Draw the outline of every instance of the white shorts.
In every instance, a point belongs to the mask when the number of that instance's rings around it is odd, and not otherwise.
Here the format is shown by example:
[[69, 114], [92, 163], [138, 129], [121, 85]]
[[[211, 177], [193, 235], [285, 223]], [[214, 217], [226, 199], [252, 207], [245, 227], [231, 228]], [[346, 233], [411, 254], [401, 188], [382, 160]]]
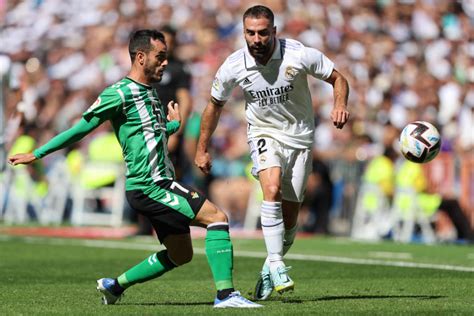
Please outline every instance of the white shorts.
[[282, 174], [281, 182], [282, 198], [288, 201], [299, 202], [303, 201], [307, 181], [308, 177], [312, 170], [312, 154], [311, 149], [296, 149], [287, 146], [270, 137], [257, 137], [248, 140], [250, 148], [251, 156], [253, 162], [252, 175], [258, 179], [258, 173], [261, 171], [271, 167], [280, 167]]

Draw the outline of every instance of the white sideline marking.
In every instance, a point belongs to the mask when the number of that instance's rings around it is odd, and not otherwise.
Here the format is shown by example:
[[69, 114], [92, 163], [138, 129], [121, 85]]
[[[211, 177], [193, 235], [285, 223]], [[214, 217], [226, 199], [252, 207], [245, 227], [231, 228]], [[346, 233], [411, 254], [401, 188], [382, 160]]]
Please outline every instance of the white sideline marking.
[[[430, 269], [454, 271], [465, 272], [474, 272], [474, 267], [459, 266], [439, 264], [420, 263], [397, 261], [388, 261], [373, 259], [362, 259], [345, 257], [295, 254], [287, 254], [285, 258], [294, 260], [311, 261], [328, 262], [365, 265], [376, 265], [397, 267], [412, 268]], [[97, 240], [85, 239], [67, 239], [53, 238], [15, 237], [0, 235], [0, 241], [7, 241], [19, 238], [26, 242], [33, 243], [38, 243], [58, 245], [72, 245], [99, 248], [124, 249], [131, 250], [145, 250], [156, 251], [165, 247], [157, 244], [141, 244], [116, 241]], [[267, 253], [252, 251], [234, 251], [234, 255], [239, 257], [260, 258], [265, 258]], [[201, 248], [194, 248], [194, 254], [205, 254], [205, 250]]]
[[412, 259], [413, 257], [411, 253], [399, 252], [387, 252], [379, 251], [377, 252], [370, 252], [367, 254], [371, 257], [379, 258], [392, 259]]

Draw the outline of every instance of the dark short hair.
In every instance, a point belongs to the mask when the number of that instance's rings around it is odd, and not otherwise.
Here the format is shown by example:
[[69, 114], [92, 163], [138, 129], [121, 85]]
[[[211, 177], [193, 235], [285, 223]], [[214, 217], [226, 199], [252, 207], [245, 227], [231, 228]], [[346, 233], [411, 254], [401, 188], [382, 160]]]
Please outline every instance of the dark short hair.
[[274, 25], [274, 15], [272, 11], [267, 7], [262, 5], [256, 5], [246, 10], [243, 16], [243, 20], [244, 22], [247, 17], [258, 18], [263, 17], [269, 20], [270, 21], [272, 26]]
[[141, 29], [143, 30], [138, 30], [132, 33], [129, 43], [129, 52], [132, 63], [134, 62], [137, 53], [140, 51], [148, 53], [152, 48], [151, 40], [158, 40], [165, 44], [165, 40], [164, 35], [160, 32], [156, 30], [148, 29]]

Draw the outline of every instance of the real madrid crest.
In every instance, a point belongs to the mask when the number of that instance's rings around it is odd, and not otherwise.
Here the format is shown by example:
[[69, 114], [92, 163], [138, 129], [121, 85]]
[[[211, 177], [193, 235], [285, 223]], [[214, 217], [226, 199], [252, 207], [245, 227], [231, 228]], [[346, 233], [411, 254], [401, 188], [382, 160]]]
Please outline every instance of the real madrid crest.
[[287, 66], [285, 70], [285, 77], [289, 80], [293, 80], [295, 77], [297, 73], [295, 69], [291, 66]]

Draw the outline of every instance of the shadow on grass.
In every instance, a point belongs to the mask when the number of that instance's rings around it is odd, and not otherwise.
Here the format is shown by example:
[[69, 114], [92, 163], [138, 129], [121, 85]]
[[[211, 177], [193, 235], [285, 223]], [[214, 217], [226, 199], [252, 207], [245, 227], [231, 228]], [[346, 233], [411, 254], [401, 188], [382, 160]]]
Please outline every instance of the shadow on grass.
[[[344, 296], [327, 296], [312, 298], [307, 298], [302, 299], [294, 298], [281, 299], [282, 303], [287, 303], [294, 304], [307, 302], [312, 301], [316, 302], [317, 301], [326, 301], [349, 300], [360, 300], [383, 299], [415, 299], [428, 300], [444, 298], [448, 296], [432, 295], [348, 295]], [[278, 299], [271, 299], [277, 301], [281, 301]]]
[[[307, 302], [327, 301], [348, 300], [361, 300], [384, 299], [413, 299], [430, 300], [444, 298], [448, 296], [432, 295], [347, 295], [345, 296], [327, 296], [311, 298], [282, 298], [274, 297], [268, 300], [288, 304], [299, 304]], [[139, 306], [211, 306], [214, 304], [208, 301], [206, 302], [154, 302], [132, 303], [120, 303], [120, 305]]]
[[213, 306], [213, 302], [206, 301], [208, 302], [152, 302], [132, 303], [121, 303], [118, 305], [138, 306]]

